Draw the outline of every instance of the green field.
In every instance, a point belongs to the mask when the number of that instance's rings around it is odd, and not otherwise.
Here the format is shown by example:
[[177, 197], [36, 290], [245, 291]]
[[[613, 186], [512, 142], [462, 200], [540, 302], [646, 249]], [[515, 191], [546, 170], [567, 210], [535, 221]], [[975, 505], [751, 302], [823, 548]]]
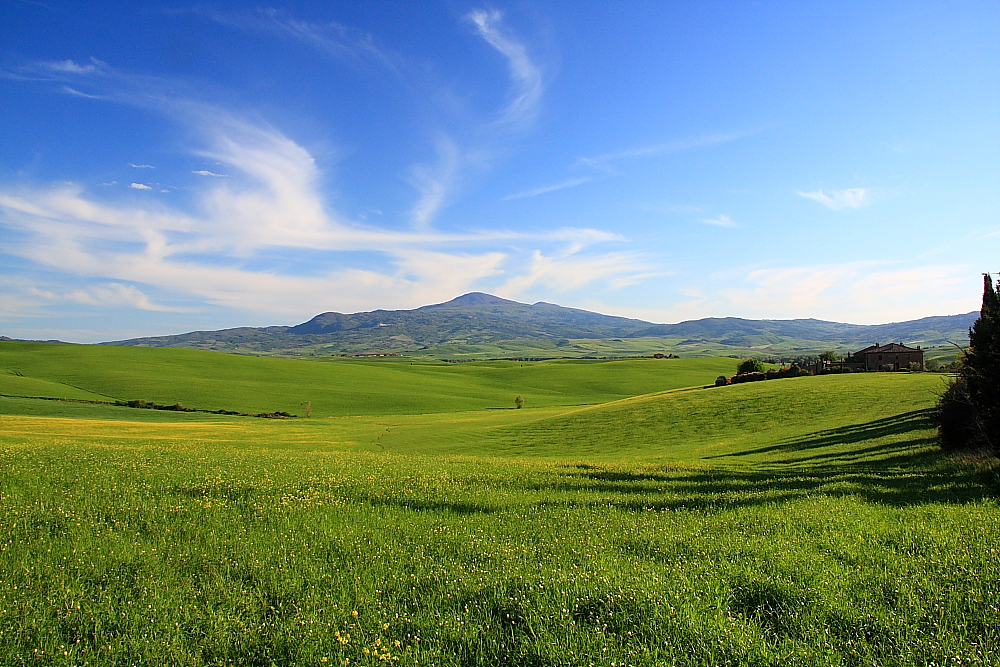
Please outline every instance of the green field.
[[[959, 665], [1000, 663], [1000, 518], [997, 476], [992, 465], [944, 458], [936, 447], [931, 411], [944, 380], [931, 374], [875, 374], [811, 377], [705, 389], [718, 374], [733, 372], [733, 359], [705, 359], [448, 364], [391, 360], [313, 361], [251, 358], [196, 351], [0, 343], [0, 457], [0, 664], [23, 665]], [[280, 420], [138, 409], [14, 396], [44, 396], [86, 400], [141, 399], [200, 408], [301, 412], [300, 402], [312, 400], [314, 417]], [[524, 410], [511, 409], [518, 393], [527, 399]]]

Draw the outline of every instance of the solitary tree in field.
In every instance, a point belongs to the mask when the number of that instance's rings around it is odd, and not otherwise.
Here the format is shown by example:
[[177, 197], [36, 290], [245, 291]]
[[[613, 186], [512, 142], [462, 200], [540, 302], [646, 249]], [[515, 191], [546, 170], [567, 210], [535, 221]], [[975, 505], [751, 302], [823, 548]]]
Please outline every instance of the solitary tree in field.
[[766, 368], [762, 361], [754, 358], [749, 358], [741, 361], [737, 368], [737, 374], [743, 374], [755, 372], [765, 372]]
[[515, 399], [515, 405], [516, 409], [520, 409], [523, 408], [524, 402], [524, 398], [520, 395], [518, 395]]
[[938, 408], [939, 435], [944, 449], [988, 449], [995, 452], [1000, 444], [1000, 298], [989, 274], [984, 274], [984, 292], [980, 316], [969, 331], [969, 347], [962, 357], [958, 375], [950, 385], [943, 396]]

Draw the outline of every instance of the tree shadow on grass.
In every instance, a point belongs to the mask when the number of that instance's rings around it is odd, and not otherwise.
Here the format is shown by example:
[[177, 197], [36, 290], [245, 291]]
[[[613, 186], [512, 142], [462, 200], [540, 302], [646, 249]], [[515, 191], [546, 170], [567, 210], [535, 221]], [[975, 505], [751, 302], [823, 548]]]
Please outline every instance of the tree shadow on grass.
[[[780, 443], [755, 449], [706, 457], [706, 459], [716, 459], [739, 458], [752, 455], [769, 454], [794, 454], [832, 447], [847, 447], [864, 442], [878, 440], [892, 436], [905, 436], [916, 431], [926, 431], [936, 427], [933, 418], [934, 408], [925, 408], [865, 423], [829, 429], [790, 439]], [[859, 449], [842, 450], [808, 457], [796, 456], [791, 460], [798, 461], [834, 459], [846, 456], [857, 457], [874, 453], [892, 453], [895, 448], [900, 454], [922, 444], [933, 444], [937, 439], [932, 437], [915, 440], [911, 438], [888, 444]]]
[[[855, 497], [869, 503], [900, 507], [931, 503], [962, 504], [1000, 496], [1000, 481], [996, 468], [968, 465], [950, 458], [934, 447], [937, 438], [926, 435], [933, 428], [932, 409], [922, 409], [858, 425], [830, 429], [741, 453], [705, 457], [735, 463], [740, 457], [750, 457], [746, 468], [724, 467], [693, 471], [623, 471], [592, 468], [562, 473], [563, 482], [552, 484], [556, 488], [609, 495], [593, 505], [614, 505], [625, 511], [724, 510], [748, 506], [771, 505], [808, 497]], [[752, 457], [763, 454], [779, 457], [777, 461], [754, 462]]]

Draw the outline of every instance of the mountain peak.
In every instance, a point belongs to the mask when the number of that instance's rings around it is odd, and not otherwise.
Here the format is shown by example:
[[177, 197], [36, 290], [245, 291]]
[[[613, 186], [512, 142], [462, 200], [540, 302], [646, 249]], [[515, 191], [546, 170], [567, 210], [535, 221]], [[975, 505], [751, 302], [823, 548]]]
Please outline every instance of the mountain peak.
[[443, 303], [424, 306], [424, 308], [437, 308], [491, 305], [525, 305], [518, 302], [501, 298], [490, 294], [479, 292], [470, 292]]

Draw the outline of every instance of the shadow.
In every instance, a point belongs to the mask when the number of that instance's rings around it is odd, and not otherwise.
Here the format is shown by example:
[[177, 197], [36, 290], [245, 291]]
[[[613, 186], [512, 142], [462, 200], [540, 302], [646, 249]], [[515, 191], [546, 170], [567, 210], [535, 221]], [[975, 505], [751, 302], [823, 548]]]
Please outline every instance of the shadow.
[[349, 502], [359, 504], [367, 504], [373, 507], [380, 507], [409, 510], [416, 512], [441, 512], [462, 515], [485, 514], [497, 514], [498, 508], [483, 504], [471, 502], [437, 501], [421, 498], [411, 498], [381, 497], [369, 495], [352, 495], [343, 497]]
[[[705, 459], [719, 459], [740, 457], [757, 454], [800, 452], [828, 447], [847, 446], [891, 436], [900, 436], [920, 430], [927, 430], [935, 428], [933, 418], [934, 408], [925, 408], [873, 421], [863, 424], [846, 426], [817, 432], [801, 437], [788, 440], [779, 444], [733, 453], [710, 456]], [[895, 445], [901, 449], [910, 449], [915, 443], [911, 440]], [[866, 450], [852, 450], [849, 454]], [[937, 439], [931, 438], [930, 443]]]
[[[785, 455], [783, 459], [762, 462], [740, 468], [726, 467], [686, 470], [664, 466], [645, 472], [579, 465], [558, 475], [558, 479], [525, 481], [521, 488], [539, 491], [552, 490], [600, 495], [600, 499], [580, 498], [565, 501], [573, 505], [614, 506], [623, 511], [715, 511], [788, 502], [805, 497], [853, 497], [869, 503], [898, 507], [931, 503], [962, 504], [1000, 497], [1000, 468], [974, 465], [952, 458], [936, 447], [938, 439], [925, 433], [934, 428], [933, 409], [922, 409], [862, 424], [830, 429], [736, 454], [714, 455], [705, 460], [730, 461], [761, 454]], [[554, 501], [546, 500], [537, 505], [552, 505]], [[892, 442], [879, 442], [891, 436]]]

